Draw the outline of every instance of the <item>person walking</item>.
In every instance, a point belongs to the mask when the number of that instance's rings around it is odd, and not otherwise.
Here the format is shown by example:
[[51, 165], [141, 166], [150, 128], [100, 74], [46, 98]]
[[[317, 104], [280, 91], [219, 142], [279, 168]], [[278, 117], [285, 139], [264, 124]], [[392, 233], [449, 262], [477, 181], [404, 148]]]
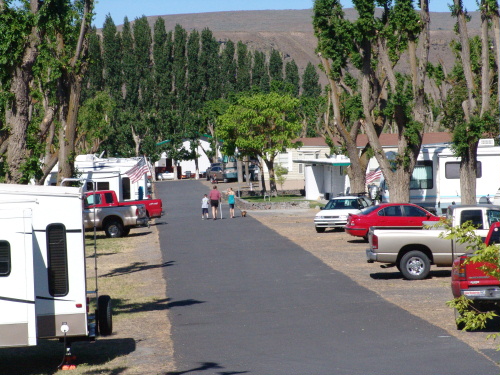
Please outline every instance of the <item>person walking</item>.
[[228, 196], [228, 201], [230, 216], [230, 218], [234, 218], [234, 214], [235, 198], [235, 193], [232, 188], [228, 188], [227, 194]]
[[212, 212], [213, 220], [217, 220], [217, 212], [220, 200], [221, 200], [221, 194], [219, 190], [217, 190], [217, 185], [213, 185], [213, 189], [210, 191], [209, 195], [210, 203], [212, 208]]
[[209, 219], [209, 215], [208, 210], [209, 200], [207, 194], [204, 194], [204, 196], [202, 199], [202, 220], [206, 219], [205, 218], [205, 216], [207, 220]]

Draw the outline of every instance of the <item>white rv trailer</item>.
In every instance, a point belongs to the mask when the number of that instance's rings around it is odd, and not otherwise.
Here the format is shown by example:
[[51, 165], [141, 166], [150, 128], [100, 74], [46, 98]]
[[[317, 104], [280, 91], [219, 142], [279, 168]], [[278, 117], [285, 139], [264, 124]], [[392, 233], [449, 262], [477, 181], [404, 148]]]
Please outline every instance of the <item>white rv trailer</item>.
[[94, 291], [88, 292], [87, 287], [85, 255], [85, 241], [82, 214], [83, 210], [82, 189], [71, 187], [0, 184], [0, 275], [0, 347], [11, 347], [34, 346], [40, 338], [63, 338], [68, 349], [72, 341], [85, 340], [94, 340], [96, 333], [96, 317], [88, 312], [91, 299], [100, 298], [96, 303], [100, 310], [97, 317], [102, 335], [110, 334], [112, 329], [110, 296], [97, 296], [97, 284]]
[[[75, 169], [79, 179], [95, 181], [97, 190], [114, 190], [118, 197], [119, 201], [125, 201], [141, 199], [145, 199], [149, 196], [147, 172], [137, 182], [131, 183], [129, 176], [125, 173], [137, 164], [140, 158], [102, 158], [93, 154], [79, 155], [75, 158]], [[58, 165], [56, 165], [45, 181], [45, 185], [56, 185], [57, 181], [57, 177]], [[88, 191], [92, 190], [93, 186], [89, 183], [84, 189]]]
[[[410, 202], [420, 205], [439, 214], [444, 213], [449, 205], [461, 203], [459, 166], [461, 158], [455, 156], [448, 146], [431, 146], [423, 147], [418, 157], [416, 166], [414, 170], [410, 184]], [[500, 146], [494, 146], [493, 140], [485, 139], [480, 142], [477, 153], [478, 166], [477, 170], [476, 201], [480, 203], [492, 203], [496, 192], [500, 186], [500, 174], [497, 169], [500, 164]], [[381, 202], [389, 202], [389, 193], [383, 177], [380, 184]]]

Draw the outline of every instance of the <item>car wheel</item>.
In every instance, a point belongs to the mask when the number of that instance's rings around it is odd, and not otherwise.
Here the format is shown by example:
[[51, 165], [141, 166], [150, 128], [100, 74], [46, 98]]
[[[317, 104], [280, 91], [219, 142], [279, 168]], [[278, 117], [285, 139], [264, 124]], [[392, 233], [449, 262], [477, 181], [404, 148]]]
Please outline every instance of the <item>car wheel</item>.
[[430, 262], [428, 257], [422, 252], [417, 250], [413, 250], [405, 254], [401, 259], [399, 263], [400, 268], [401, 272], [406, 279], [411, 280], [419, 280], [424, 279], [428, 276], [430, 269]]
[[110, 238], [117, 238], [122, 237], [124, 233], [124, 229], [122, 223], [117, 220], [109, 220], [104, 226], [104, 230], [107, 237]]
[[98, 308], [96, 314], [97, 318], [98, 330], [101, 335], [107, 336], [112, 334], [112, 305], [110, 296], [106, 295], [101, 295], [98, 299]]
[[315, 227], [317, 233], [321, 233], [325, 232], [325, 229], [327, 228], [321, 227]]

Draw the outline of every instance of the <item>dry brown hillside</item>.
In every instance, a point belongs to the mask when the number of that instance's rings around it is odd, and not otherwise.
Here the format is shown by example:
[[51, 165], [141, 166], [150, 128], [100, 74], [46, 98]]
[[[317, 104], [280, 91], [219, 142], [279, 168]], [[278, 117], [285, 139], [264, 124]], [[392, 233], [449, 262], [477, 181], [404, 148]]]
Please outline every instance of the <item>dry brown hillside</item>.
[[[309, 61], [316, 65], [320, 63], [315, 53], [316, 42], [312, 26], [312, 9], [308, 10], [274, 10], [252, 11], [219, 12], [192, 14], [153, 16], [147, 18], [152, 26], [158, 17], [162, 17], [165, 21], [168, 30], [173, 30], [176, 24], [180, 24], [188, 31], [195, 29], [200, 31], [207, 27], [213, 32], [215, 37], [222, 42], [230, 39], [234, 42], [241, 41], [245, 43], [252, 49], [269, 52], [273, 48], [281, 51], [285, 59], [294, 59], [302, 72]], [[448, 46], [451, 39], [456, 37], [453, 31], [454, 20], [449, 13], [431, 13], [431, 44], [430, 61], [435, 62], [442, 60], [448, 68], [452, 66], [453, 58]], [[477, 13], [471, 12], [472, 20], [469, 26], [470, 30], [475, 31], [479, 29], [479, 17]], [[354, 19], [357, 15], [353, 9], [345, 9], [346, 16], [350, 19]]]

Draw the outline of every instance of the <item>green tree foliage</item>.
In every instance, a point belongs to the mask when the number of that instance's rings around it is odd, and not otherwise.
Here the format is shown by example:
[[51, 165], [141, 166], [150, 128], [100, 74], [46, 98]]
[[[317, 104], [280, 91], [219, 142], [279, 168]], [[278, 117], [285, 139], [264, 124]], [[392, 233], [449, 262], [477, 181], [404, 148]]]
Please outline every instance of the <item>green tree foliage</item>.
[[[480, 139], [487, 133], [498, 136], [498, 105], [495, 105], [499, 95], [491, 95], [499, 85], [494, 86], [493, 73], [497, 69], [498, 61], [494, 61], [498, 54], [499, 28], [498, 0], [483, 0], [479, 2], [481, 15], [481, 35], [476, 37], [470, 37], [467, 27], [469, 17], [460, 0], [455, 0], [451, 8], [452, 14], [457, 20], [456, 28], [459, 38], [459, 43], [452, 44], [457, 55], [457, 66], [451, 76], [452, 88], [444, 106], [447, 110], [443, 122], [453, 133], [453, 148], [455, 155], [460, 157], [460, 186], [461, 202], [465, 204], [476, 204], [477, 147]], [[491, 37], [496, 37], [496, 43], [492, 43]], [[462, 117], [462, 121], [458, 121], [457, 116]]]
[[110, 93], [117, 102], [122, 100], [121, 86], [122, 84], [122, 68], [121, 64], [122, 58], [121, 54], [122, 50], [121, 35], [118, 31], [110, 15], [107, 15], [103, 26], [102, 33], [103, 37], [102, 46], [103, 74], [104, 82]]
[[223, 79], [220, 70], [219, 45], [212, 32], [206, 27], [201, 34], [201, 46], [200, 67], [202, 71], [204, 93], [203, 100], [208, 101], [217, 99], [222, 96], [222, 83]]
[[225, 47], [222, 52], [221, 71], [225, 73], [221, 75], [221, 79], [222, 83], [221, 92], [222, 96], [227, 97], [232, 95], [236, 88], [236, 84], [237, 70], [235, 58], [235, 44], [230, 40], [226, 42]]
[[[428, 0], [420, 0], [420, 13], [415, 10], [412, 0], [399, 0], [376, 3], [372, 0], [353, 1], [359, 17], [354, 21], [346, 20], [339, 0], [315, 0], [313, 23], [324, 68], [330, 83], [329, 95], [333, 110], [333, 116], [326, 115], [334, 125], [325, 127], [325, 132], [331, 139], [335, 129], [343, 140], [343, 147], [352, 161], [348, 170], [352, 191], [357, 192], [364, 191], [366, 167], [369, 155], [375, 155], [389, 186], [391, 201], [409, 201], [409, 183], [420, 149], [424, 127], [429, 121], [425, 114], [429, 112], [424, 88], [429, 47], [429, 19]], [[379, 141], [379, 136], [386, 125], [393, 126], [399, 134], [397, 155], [395, 163], [387, 159]], [[359, 158], [355, 143], [361, 125], [367, 135], [372, 153], [367, 147]], [[394, 68], [403, 56], [407, 56], [410, 73], [406, 75], [398, 74]], [[375, 5], [382, 5], [382, 16], [375, 14]], [[417, 43], [421, 41], [420, 56], [417, 57]], [[356, 113], [360, 115], [353, 124], [352, 115]], [[348, 112], [343, 109], [343, 99], [348, 106]], [[348, 63], [354, 69], [347, 69]], [[345, 101], [350, 97], [358, 99]], [[356, 109], [356, 103], [362, 105]]]
[[78, 2], [32, 1], [15, 2], [5, 1], [0, 2], [0, 112], [0, 152], [2, 156], [0, 166], [5, 181], [15, 183], [24, 183], [33, 178], [42, 180], [59, 159], [59, 179], [71, 176], [77, 136], [77, 118], [83, 81], [88, 65], [89, 34], [93, 0], [83, 0]]
[[241, 92], [245, 92], [250, 90], [251, 80], [251, 56], [246, 45], [240, 41], [237, 44], [236, 53], [237, 51], [237, 91]]
[[283, 61], [281, 53], [277, 50], [273, 49], [271, 52], [270, 56], [269, 65], [269, 72], [271, 81], [283, 82]]
[[298, 99], [276, 93], [268, 94], [257, 94], [250, 96], [243, 96], [239, 98], [236, 104], [230, 106], [224, 114], [219, 117], [216, 132], [217, 137], [224, 140], [224, 149], [236, 146], [242, 155], [253, 156], [259, 156], [265, 163], [269, 171], [271, 194], [277, 194], [274, 166], [274, 160], [278, 153], [283, 151], [287, 148], [297, 147], [297, 144], [293, 143], [301, 129], [301, 125], [297, 118]]
[[319, 82], [319, 75], [316, 70], [315, 66], [309, 61], [303, 73], [302, 80], [302, 97], [309, 97], [313, 98], [321, 96], [321, 86]]
[[293, 59], [292, 61], [287, 62], [285, 66], [285, 82], [287, 85], [287, 90], [289, 90], [291, 95], [295, 97], [299, 97], [300, 83], [300, 79], [298, 67]]
[[300, 98], [300, 114], [302, 121], [302, 126], [301, 137], [314, 137], [321, 133], [321, 124], [323, 121], [323, 116], [326, 111], [326, 104], [325, 97], [321, 96], [321, 86], [319, 82], [319, 76], [313, 64], [309, 62], [304, 71], [302, 78], [302, 92]]

